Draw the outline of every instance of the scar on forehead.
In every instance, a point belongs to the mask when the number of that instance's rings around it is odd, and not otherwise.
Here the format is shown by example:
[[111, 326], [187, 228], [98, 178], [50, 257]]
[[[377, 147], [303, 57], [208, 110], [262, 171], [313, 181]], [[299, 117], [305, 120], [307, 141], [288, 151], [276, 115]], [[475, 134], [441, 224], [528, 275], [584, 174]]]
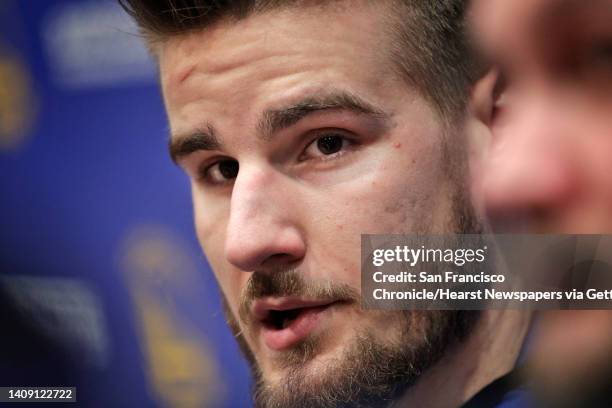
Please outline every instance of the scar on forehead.
[[179, 85], [186, 81], [188, 77], [192, 74], [196, 67], [195, 65], [192, 65], [185, 69], [177, 75], [177, 85]]

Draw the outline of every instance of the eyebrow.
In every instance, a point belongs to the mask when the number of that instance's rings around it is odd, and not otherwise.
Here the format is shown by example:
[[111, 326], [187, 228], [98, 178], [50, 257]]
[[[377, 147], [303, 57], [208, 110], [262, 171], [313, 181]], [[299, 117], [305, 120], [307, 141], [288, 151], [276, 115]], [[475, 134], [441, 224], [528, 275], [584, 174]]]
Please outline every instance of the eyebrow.
[[259, 133], [264, 140], [267, 140], [280, 131], [296, 124], [310, 114], [317, 112], [335, 110], [340, 110], [349, 111], [359, 115], [363, 114], [381, 117], [389, 117], [381, 110], [377, 109], [372, 105], [357, 96], [347, 92], [330, 92], [324, 95], [308, 97], [290, 106], [276, 110], [269, 110], [265, 111], [258, 125], [258, 129]]
[[589, 10], [595, 8], [600, 9], [603, 11], [608, 11], [612, 9], [608, 0], [590, 0], [590, 2], [586, 3], [582, 0], [563, 0], [552, 3], [547, 12], [569, 12], [569, 13], [578, 11]]
[[222, 145], [216, 134], [214, 127], [208, 123], [204, 128], [198, 129], [195, 132], [184, 135], [175, 135], [170, 138], [168, 145], [169, 154], [173, 162], [176, 163], [181, 159], [197, 151], [206, 150], [222, 150]]
[[536, 16], [535, 21], [539, 21], [545, 28], [549, 30], [553, 29], [564, 28], [567, 23], [566, 19], [581, 19], [593, 17], [593, 12], [596, 12], [598, 18], [607, 18], [612, 11], [612, 4], [607, 0], [592, 0], [588, 2], [581, 0], [562, 0], [551, 3], [549, 7], [543, 7]]
[[[377, 117], [388, 121], [391, 116], [355, 95], [344, 91], [331, 91], [321, 95], [309, 96], [283, 108], [266, 110], [259, 121], [257, 127], [258, 138], [268, 141], [277, 133], [282, 130], [293, 126], [306, 117], [317, 112], [339, 110], [349, 111], [359, 115], [368, 115]], [[170, 138], [169, 145], [170, 156], [175, 163], [189, 154], [202, 150], [221, 150], [223, 146], [211, 124], [207, 124], [204, 128], [198, 129], [194, 132], [184, 135], [175, 135]]]

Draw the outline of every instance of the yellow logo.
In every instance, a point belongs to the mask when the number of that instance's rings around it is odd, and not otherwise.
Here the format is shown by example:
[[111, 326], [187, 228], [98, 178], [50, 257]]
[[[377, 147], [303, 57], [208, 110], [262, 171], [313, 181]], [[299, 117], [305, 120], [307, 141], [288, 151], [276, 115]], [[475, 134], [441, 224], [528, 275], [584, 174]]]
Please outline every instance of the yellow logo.
[[34, 109], [34, 99], [31, 81], [25, 65], [15, 53], [7, 52], [8, 47], [0, 47], [0, 150], [13, 150], [21, 145], [24, 141], [28, 131], [32, 125]]
[[174, 237], [163, 228], [146, 226], [131, 231], [122, 250], [121, 265], [126, 275], [129, 290], [135, 305], [135, 310], [141, 333], [141, 347], [144, 353], [146, 362], [145, 370], [154, 394], [162, 406], [187, 408], [218, 406], [226, 389], [219, 379], [219, 369], [214, 353], [203, 335], [176, 306], [180, 303], [196, 307], [202, 296], [197, 294], [197, 288], [203, 289], [194, 259]]

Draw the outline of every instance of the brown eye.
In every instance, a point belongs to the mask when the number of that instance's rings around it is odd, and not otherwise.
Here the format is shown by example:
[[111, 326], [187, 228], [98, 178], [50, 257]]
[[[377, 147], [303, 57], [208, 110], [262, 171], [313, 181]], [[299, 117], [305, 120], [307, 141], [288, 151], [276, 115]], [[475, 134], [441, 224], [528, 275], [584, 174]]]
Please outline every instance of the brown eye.
[[302, 156], [302, 160], [311, 159], [324, 159], [331, 158], [344, 153], [352, 144], [350, 140], [341, 133], [333, 132], [324, 132], [316, 139], [307, 146]]
[[318, 150], [325, 155], [330, 155], [339, 152], [343, 148], [344, 144], [344, 138], [338, 135], [327, 135], [329, 136], [324, 136], [316, 140]]
[[213, 184], [223, 184], [231, 181], [237, 177], [239, 170], [239, 163], [235, 160], [226, 159], [217, 162], [206, 169], [205, 174], [206, 180]]
[[232, 179], [237, 177], [239, 166], [238, 162], [234, 160], [226, 160], [219, 163], [219, 171], [224, 178], [228, 179]]

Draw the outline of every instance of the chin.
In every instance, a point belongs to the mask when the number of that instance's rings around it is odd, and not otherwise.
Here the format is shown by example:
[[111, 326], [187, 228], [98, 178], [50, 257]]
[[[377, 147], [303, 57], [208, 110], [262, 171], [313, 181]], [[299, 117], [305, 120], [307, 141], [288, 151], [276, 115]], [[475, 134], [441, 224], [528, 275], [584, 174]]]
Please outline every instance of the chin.
[[331, 364], [341, 362], [346, 352], [356, 340], [356, 333], [349, 329], [342, 327], [335, 327], [332, 329], [326, 329], [319, 333], [313, 334], [290, 349], [282, 351], [267, 351], [266, 361], [263, 366], [263, 378], [272, 382], [282, 379], [287, 373], [299, 373], [304, 376], [317, 374], [326, 370]]

